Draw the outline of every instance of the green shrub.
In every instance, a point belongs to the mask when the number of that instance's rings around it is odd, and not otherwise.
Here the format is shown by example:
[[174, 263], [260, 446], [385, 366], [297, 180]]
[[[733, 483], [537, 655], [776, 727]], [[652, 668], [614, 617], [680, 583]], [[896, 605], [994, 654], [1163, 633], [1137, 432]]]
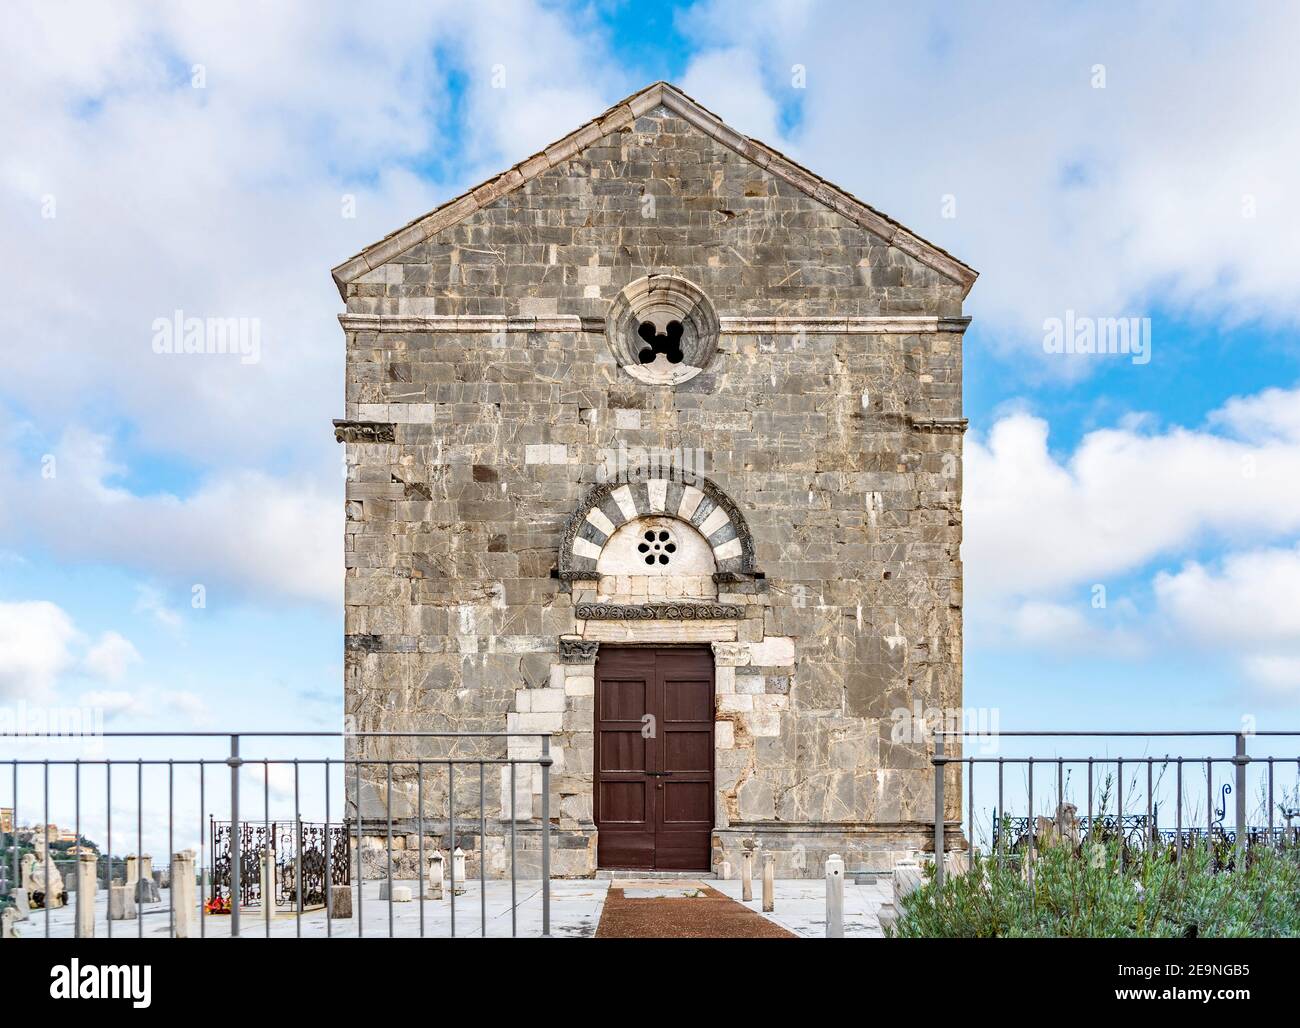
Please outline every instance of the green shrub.
[[1120, 869], [1118, 844], [1109, 841], [1081, 847], [1053, 846], [1036, 855], [1031, 881], [1022, 872], [1019, 856], [975, 857], [967, 875], [947, 875], [942, 889], [935, 886], [932, 867], [927, 869], [927, 880], [906, 899], [888, 935], [903, 938], [940, 937], [1300, 937], [1300, 856], [1295, 849], [1278, 851], [1262, 847], [1252, 850], [1246, 871], [1215, 872], [1213, 856], [1204, 846], [1184, 850], [1180, 860], [1163, 848]]

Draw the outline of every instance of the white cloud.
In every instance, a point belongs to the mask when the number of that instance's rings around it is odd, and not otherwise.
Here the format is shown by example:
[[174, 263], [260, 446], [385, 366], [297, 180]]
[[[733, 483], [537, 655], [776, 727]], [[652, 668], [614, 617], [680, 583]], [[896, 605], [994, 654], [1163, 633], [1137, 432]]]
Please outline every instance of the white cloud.
[[[572, 14], [538, 2], [474, 5], [440, 0], [417, 5], [372, 2], [360, 18], [350, 6], [307, 4], [22, 4], [0, 35], [0, 235], [0, 272], [15, 297], [6, 325], [6, 377], [0, 387], [43, 425], [82, 418], [88, 394], [108, 418], [125, 411], [141, 448], [195, 458], [212, 466], [261, 467], [273, 459], [321, 468], [338, 466], [329, 420], [342, 413], [343, 343], [330, 267], [483, 177], [527, 156], [630, 91], [625, 71], [604, 52], [593, 14]], [[150, 347], [152, 322], [179, 309], [191, 316], [259, 318], [262, 360], [254, 365], [217, 355], [156, 355]], [[355, 197], [356, 217], [344, 217], [344, 195]], [[504, 88], [492, 88], [495, 65], [504, 68]], [[203, 88], [192, 87], [195, 65], [202, 65]]]
[[72, 619], [58, 606], [48, 601], [24, 601], [20, 602], [0, 602], [0, 698], [39, 702], [49, 697], [59, 676], [74, 664], [73, 647], [79, 636]]
[[763, 88], [763, 74], [757, 57], [752, 51], [737, 48], [707, 52], [693, 59], [679, 84], [682, 90], [739, 130], [781, 150], [783, 144], [778, 129], [778, 106]]
[[[973, 435], [966, 444], [964, 557], [973, 637], [1016, 646], [1138, 655], [1159, 645], [1225, 655], [1248, 681], [1272, 693], [1300, 692], [1300, 543], [1300, 434], [1294, 425], [1300, 390], [1272, 389], [1227, 401], [1201, 428], [1159, 427], [1146, 418], [1127, 418], [1121, 427], [1090, 431], [1068, 453], [1050, 450], [1045, 420], [1019, 412], [998, 419], [985, 440]], [[1143, 613], [1114, 591], [1117, 584], [1140, 592], [1149, 578], [1153, 610]], [[1094, 611], [1081, 586], [1110, 587], [1108, 610]], [[1223, 552], [1216, 561], [1194, 556], [1206, 550]]]
[[124, 677], [129, 666], [141, 659], [139, 653], [131, 642], [117, 632], [107, 631], [102, 634], [99, 639], [88, 651], [82, 661], [82, 666], [87, 673], [110, 682], [117, 682]]
[[46, 547], [61, 559], [113, 562], [171, 580], [188, 594], [194, 585], [204, 585], [208, 606], [219, 600], [222, 587], [241, 597], [274, 596], [337, 604], [342, 596], [342, 477], [274, 476], [259, 471], [235, 470], [214, 473], [192, 494], [182, 499], [169, 494], [138, 495], [112, 483], [123, 470], [111, 457], [108, 438], [71, 428], [54, 451], [56, 475], [42, 478], [38, 467], [15, 452], [0, 452], [0, 489], [10, 500], [0, 513], [0, 523], [11, 537]]
[[211, 723], [211, 711], [205, 700], [197, 694], [189, 691], [166, 691], [161, 696], [161, 701], [168, 710], [183, 715], [191, 728], [203, 728]]
[[[1041, 355], [1041, 321], [1070, 309], [1095, 317], [1141, 313], [1157, 295], [1162, 303], [1192, 313], [1296, 322], [1300, 309], [1300, 202], [1293, 187], [1300, 137], [1287, 128], [1300, 120], [1300, 94], [1291, 83], [1292, 42], [1300, 28], [1300, 7], [1208, 7], [1191, 22], [1177, 5], [1046, 7], [1004, 3], [969, 5], [788, 4], [787, 0], [719, 0], [691, 9], [684, 18], [699, 46], [756, 54], [769, 97], [802, 113], [789, 147], [797, 159], [955, 253], [982, 272], [968, 307], [993, 344]], [[806, 89], [791, 89], [790, 67], [807, 67]], [[716, 59], [708, 52], [692, 61], [687, 77]], [[956, 197], [956, 218], [943, 217], [944, 196]], [[1105, 88], [1093, 88], [1097, 65], [1104, 65]]]
[[166, 627], [174, 630], [180, 628], [182, 620], [178, 612], [168, 605], [162, 591], [152, 586], [138, 586], [138, 597], [134, 610], [139, 613], [147, 613], [156, 621]]
[[[1281, 431], [1264, 431], [1269, 410], [1285, 417], [1285, 403], [1251, 406], [1250, 397], [1225, 411], [1253, 410], [1257, 441], [1235, 438], [1207, 429], [1170, 428], [1145, 432], [1140, 424], [1088, 432], [1071, 453], [1059, 457], [1048, 448], [1048, 422], [1021, 412], [998, 419], [984, 440], [973, 434], [966, 443], [964, 556], [970, 595], [1037, 594], [1073, 585], [1094, 583], [1137, 570], [1157, 558], [1175, 556], [1206, 537], [1229, 543], [1256, 542], [1300, 531], [1300, 444]], [[1222, 424], [1229, 414], [1212, 417], [1210, 424]], [[1285, 394], [1300, 405], [1299, 390]]]
[[1248, 677], [1265, 690], [1288, 697], [1300, 696], [1300, 655], [1285, 655], [1251, 654], [1242, 658], [1242, 668]]
[[1234, 643], [1300, 643], [1300, 547], [1285, 549], [1266, 549], [1228, 554], [1217, 569], [1192, 560], [1175, 573], [1161, 572], [1154, 579], [1155, 594], [1163, 609], [1193, 636], [1206, 641]]
[[1154, 591], [1163, 614], [1173, 623], [1181, 638], [1193, 645], [1235, 654], [1246, 677], [1272, 692], [1294, 691], [1300, 695], [1300, 546], [1293, 548], [1275, 548], [1228, 554], [1214, 567], [1190, 560], [1178, 572], [1159, 572], [1154, 579]]
[[1094, 608], [1085, 603], [1068, 604], [1046, 600], [1028, 600], [1011, 606], [1006, 619], [1006, 639], [1017, 647], [1062, 652], [1133, 656], [1143, 652], [1144, 644], [1138, 633], [1129, 626], [1136, 616], [1130, 604], [1124, 604], [1115, 612]]
[[105, 721], [125, 715], [141, 713], [145, 709], [136, 693], [125, 690], [93, 690], [81, 694], [77, 700], [77, 707], [98, 712]]

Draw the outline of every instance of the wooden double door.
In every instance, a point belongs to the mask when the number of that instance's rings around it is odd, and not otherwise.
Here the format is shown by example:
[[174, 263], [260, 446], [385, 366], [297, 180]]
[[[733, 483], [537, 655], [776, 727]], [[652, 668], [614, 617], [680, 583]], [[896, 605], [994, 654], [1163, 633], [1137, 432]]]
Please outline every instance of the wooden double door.
[[601, 868], [707, 871], [710, 865], [714, 785], [714, 662], [709, 647], [618, 647], [601, 644], [596, 665], [594, 818], [598, 829], [598, 863]]

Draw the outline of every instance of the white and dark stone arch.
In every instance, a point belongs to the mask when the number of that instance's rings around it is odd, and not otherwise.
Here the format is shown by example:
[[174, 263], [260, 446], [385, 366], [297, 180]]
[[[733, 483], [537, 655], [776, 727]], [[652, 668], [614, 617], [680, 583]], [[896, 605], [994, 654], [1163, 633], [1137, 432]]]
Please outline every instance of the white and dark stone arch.
[[640, 481], [615, 481], [592, 488], [578, 509], [570, 517], [559, 549], [558, 576], [567, 580], [597, 579], [597, 560], [606, 542], [624, 525], [641, 518], [658, 515], [680, 519], [696, 528], [709, 544], [717, 569], [715, 579], [722, 581], [756, 573], [754, 541], [744, 517], [735, 503], [713, 482], [700, 476], [688, 481], [661, 476]]

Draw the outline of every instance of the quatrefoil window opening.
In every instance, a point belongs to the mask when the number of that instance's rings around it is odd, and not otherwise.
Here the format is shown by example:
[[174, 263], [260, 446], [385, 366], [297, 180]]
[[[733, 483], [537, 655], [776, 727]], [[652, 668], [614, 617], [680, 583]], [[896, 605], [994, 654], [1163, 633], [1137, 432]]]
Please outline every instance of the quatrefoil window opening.
[[667, 323], [664, 332], [660, 333], [656, 325], [649, 321], [641, 321], [637, 334], [645, 344], [638, 352], [638, 362], [643, 365], [653, 363], [658, 354], [664, 354], [670, 364], [680, 364], [684, 358], [684, 352], [682, 347], [683, 327], [680, 321], [673, 320]]
[[648, 565], [660, 564], [665, 565], [669, 564], [670, 555], [676, 552], [676, 547], [668, 530], [647, 530], [643, 537], [644, 541], [637, 545], [638, 550], [644, 557], [644, 562]]

